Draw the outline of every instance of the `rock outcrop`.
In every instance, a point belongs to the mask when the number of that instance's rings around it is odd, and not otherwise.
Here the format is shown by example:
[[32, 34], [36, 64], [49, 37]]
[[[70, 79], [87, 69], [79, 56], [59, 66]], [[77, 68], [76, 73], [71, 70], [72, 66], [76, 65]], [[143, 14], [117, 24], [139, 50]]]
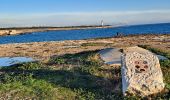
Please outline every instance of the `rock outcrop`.
[[0, 30], [0, 36], [11, 35], [21, 34], [22, 32], [21, 31], [13, 30]]
[[122, 70], [121, 68], [122, 74], [122, 82], [123, 88], [122, 86], [123, 92], [123, 94], [126, 95], [127, 93], [135, 95], [144, 96], [146, 96], [160, 92], [164, 89], [165, 84], [163, 82], [163, 77], [159, 62], [158, 57], [153, 54], [147, 50], [137, 47], [129, 47], [131, 48], [127, 48], [124, 52], [125, 53], [122, 57], [121, 59], [122, 61]]
[[0, 36], [7, 35], [9, 35], [9, 31], [7, 30], [0, 30]]

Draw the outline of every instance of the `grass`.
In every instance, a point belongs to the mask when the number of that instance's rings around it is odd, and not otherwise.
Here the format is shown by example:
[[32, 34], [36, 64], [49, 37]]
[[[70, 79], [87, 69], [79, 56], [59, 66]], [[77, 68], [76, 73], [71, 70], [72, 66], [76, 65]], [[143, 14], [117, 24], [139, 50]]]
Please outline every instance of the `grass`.
[[[142, 98], [130, 96], [124, 97], [121, 91], [121, 77], [120, 68], [114, 67], [109, 66], [104, 64], [100, 59], [97, 53], [99, 51], [89, 51], [87, 52], [83, 52], [75, 54], [67, 54], [62, 56], [52, 57], [51, 58], [48, 63], [45, 64], [37, 62], [21, 64], [5, 68], [0, 68], [0, 99], [15, 99], [13, 100], [22, 99], [55, 100], [99, 100], [97, 99], [104, 100], [137, 100]], [[167, 92], [153, 97], [153, 98], [158, 99], [165, 99], [170, 98], [169, 92], [170, 88], [170, 80], [169, 76], [170, 70], [167, 65], [162, 66], [165, 81], [167, 85], [166, 86]]]
[[94, 46], [110, 46], [114, 44], [112, 43], [84, 43], [80, 45], [83, 47]]
[[[110, 99], [116, 98], [120, 98], [121, 93], [120, 89], [121, 87], [120, 83], [121, 79], [119, 73], [120, 69], [109, 68], [109, 67], [105, 65], [104, 66], [102, 61], [98, 58], [97, 51], [88, 51], [90, 52], [85, 52], [74, 54], [67, 54], [62, 56], [56, 57], [52, 57], [49, 62], [50, 63], [45, 64], [37, 62], [21, 64], [9, 67], [3, 68], [0, 69], [1, 74], [0, 77], [0, 97], [6, 99], [32, 99], [63, 100], [63, 99], [68, 100], [86, 100], [105, 99], [109, 100]], [[114, 90], [114, 86], [118, 88], [118, 90]]]
[[56, 90], [53, 88], [52, 84], [50, 84], [47, 82], [43, 80], [37, 80], [32, 77], [32, 74], [23, 74], [25, 73], [20, 74], [6, 73], [6, 75], [5, 73], [1, 79], [0, 88], [0, 97], [6, 99], [41, 99], [46, 98], [53, 99], [50, 97], [58, 96], [54, 94]]
[[170, 66], [170, 60], [164, 60], [160, 61], [161, 66], [165, 68], [168, 68], [169, 70]]

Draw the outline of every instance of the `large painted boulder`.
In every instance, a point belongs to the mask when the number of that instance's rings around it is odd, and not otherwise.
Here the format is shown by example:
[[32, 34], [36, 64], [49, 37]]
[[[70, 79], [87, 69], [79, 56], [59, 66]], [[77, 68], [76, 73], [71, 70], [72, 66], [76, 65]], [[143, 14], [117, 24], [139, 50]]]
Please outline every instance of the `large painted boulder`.
[[122, 74], [122, 87], [123, 93], [124, 95], [129, 94], [143, 96], [147, 96], [153, 94], [155, 94], [161, 92], [164, 88], [165, 84], [163, 82], [163, 77], [159, 62], [159, 60], [157, 56], [147, 50], [137, 47], [130, 47], [124, 50], [124, 56], [123, 54], [121, 59], [122, 63], [121, 67], [122, 66], [121, 70]]

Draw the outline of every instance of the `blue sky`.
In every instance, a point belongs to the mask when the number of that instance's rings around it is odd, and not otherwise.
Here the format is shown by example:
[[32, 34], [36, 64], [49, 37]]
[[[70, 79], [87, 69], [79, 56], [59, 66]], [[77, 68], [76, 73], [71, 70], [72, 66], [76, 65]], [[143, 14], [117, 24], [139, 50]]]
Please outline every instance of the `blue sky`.
[[100, 24], [100, 20], [104, 20], [105, 24], [136, 24], [155, 23], [170, 22], [170, 0], [0, 0], [0, 26], [3, 27], [24, 26], [36, 26], [40, 25], [51, 26], [59, 26], [80, 25], [89, 25]]

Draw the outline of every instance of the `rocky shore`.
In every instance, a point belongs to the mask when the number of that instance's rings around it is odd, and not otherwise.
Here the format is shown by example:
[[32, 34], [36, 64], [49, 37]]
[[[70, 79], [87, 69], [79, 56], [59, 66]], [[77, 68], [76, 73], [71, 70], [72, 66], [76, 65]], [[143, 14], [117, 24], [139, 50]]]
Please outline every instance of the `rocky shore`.
[[28, 33], [37, 32], [51, 31], [62, 30], [73, 30], [84, 29], [88, 29], [103, 28], [110, 28], [113, 26], [76, 26], [74, 27], [36, 27], [28, 28], [30, 27], [22, 28], [0, 28], [0, 36], [12, 35], [16, 35]]
[[99, 50], [107, 48], [112, 48], [116, 47], [118, 48], [122, 48], [130, 46], [143, 45], [149, 45], [152, 47], [160, 49], [165, 51], [170, 52], [170, 34], [168, 35], [143, 35], [129, 36], [114, 38], [95, 39], [83, 40], [76, 40], [62, 41], [44, 42], [25, 43], [11, 44], [4, 44], [0, 45], [0, 57], [10, 57], [23, 56], [30, 57], [41, 60], [45, 61], [49, 59], [50, 57], [55, 56], [67, 54], [72, 54], [81, 52], [86, 51], [95, 50]]

